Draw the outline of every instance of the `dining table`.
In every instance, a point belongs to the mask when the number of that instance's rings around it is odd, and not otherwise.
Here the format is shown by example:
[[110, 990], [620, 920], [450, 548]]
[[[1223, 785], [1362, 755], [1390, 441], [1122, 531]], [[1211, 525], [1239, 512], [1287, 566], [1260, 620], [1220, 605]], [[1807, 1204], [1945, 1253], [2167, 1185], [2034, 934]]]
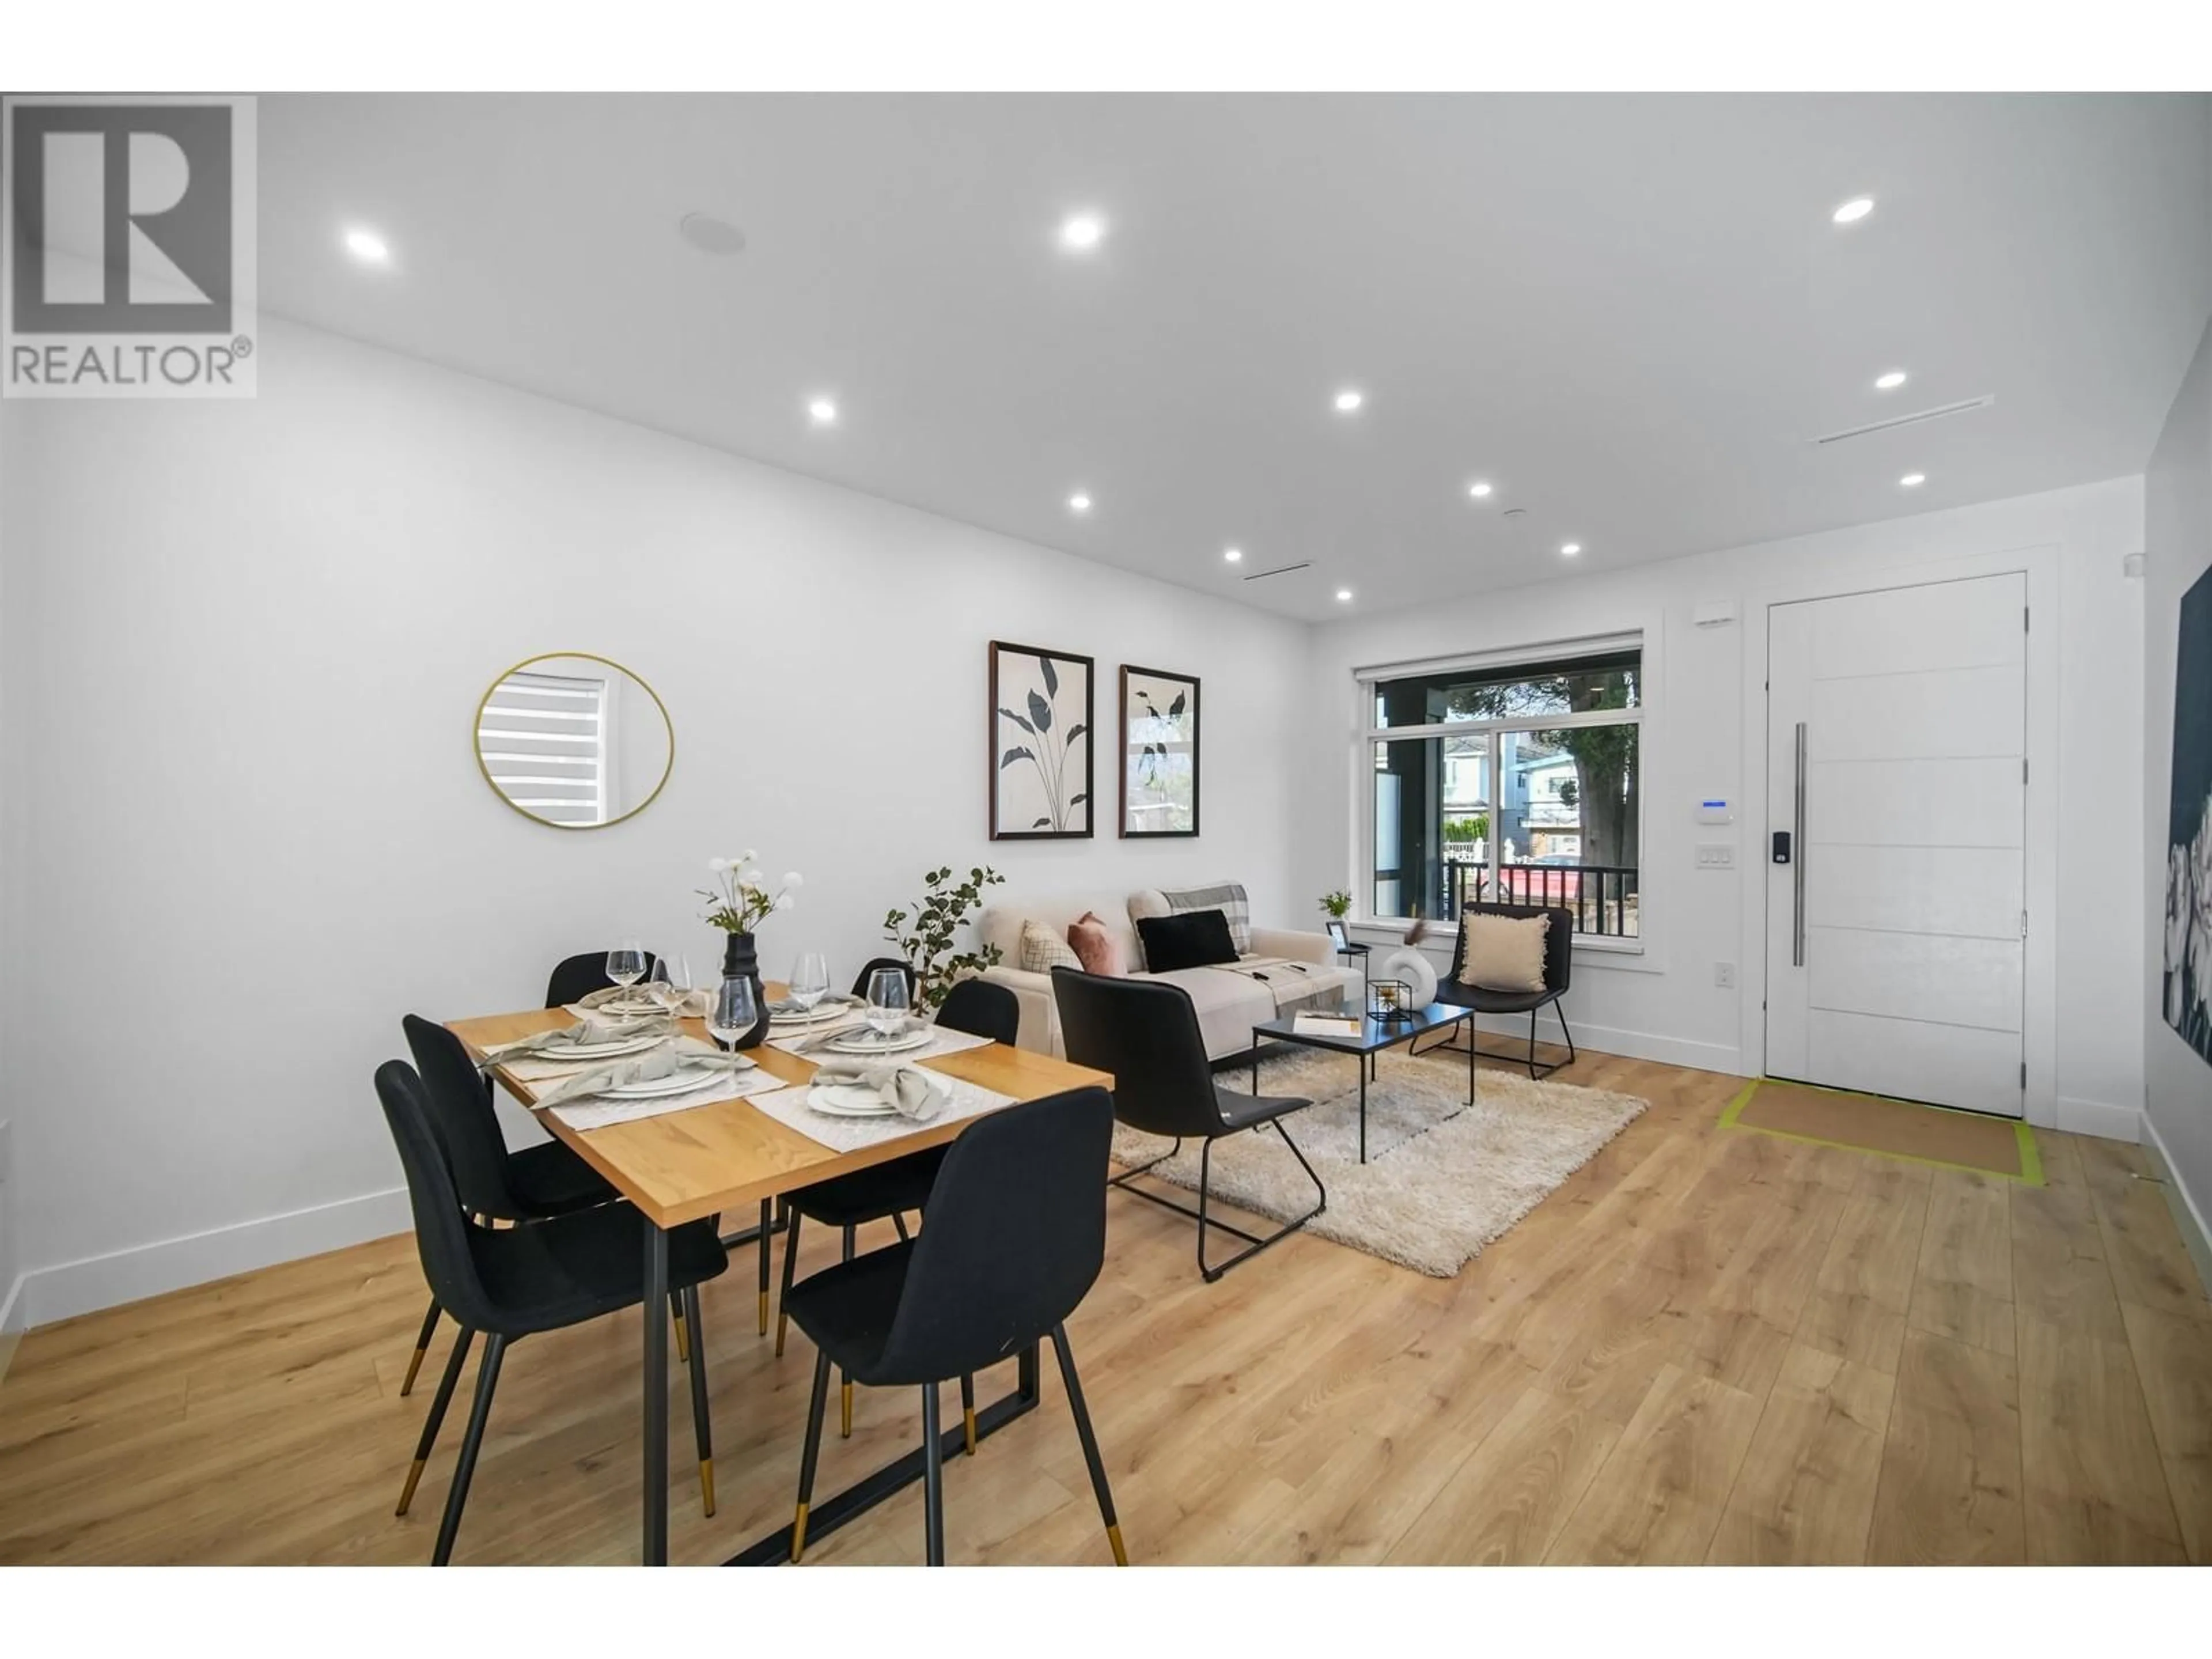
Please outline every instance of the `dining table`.
[[[979, 1113], [922, 1123], [855, 1150], [837, 1150], [775, 1119], [745, 1099], [728, 1099], [580, 1131], [539, 1104], [554, 1081], [527, 1082], [507, 1065], [493, 1065], [488, 1073], [549, 1132], [573, 1149], [640, 1212], [644, 1228], [641, 1559], [648, 1565], [665, 1565], [668, 1498], [668, 1231], [726, 1212], [741, 1213], [810, 1185], [946, 1143]], [[1006, 1098], [988, 1111], [1085, 1086], [1112, 1087], [1111, 1075], [1042, 1054], [991, 1042], [915, 1062]], [[824, 1536], [922, 1477], [925, 1453], [919, 1447], [810, 1510], [808, 1539]], [[480, 1062], [495, 1048], [574, 1023], [575, 1014], [558, 1007], [458, 1019], [447, 1023]], [[1015, 1388], [976, 1413], [978, 1439], [1034, 1408], [1040, 1398], [1039, 1352], [1034, 1344], [1018, 1353]], [[764, 1042], [746, 1051], [760, 1067], [790, 1085], [805, 1088], [817, 1068], [811, 1058]], [[764, 1565], [789, 1559], [791, 1527], [787, 1524], [731, 1556], [729, 1565]], [[683, 1033], [704, 1039], [704, 1022], [689, 1018], [678, 1023]], [[945, 1455], [957, 1455], [963, 1435], [956, 1428], [946, 1437]], [[784, 988], [770, 983], [767, 996], [781, 1000]]]

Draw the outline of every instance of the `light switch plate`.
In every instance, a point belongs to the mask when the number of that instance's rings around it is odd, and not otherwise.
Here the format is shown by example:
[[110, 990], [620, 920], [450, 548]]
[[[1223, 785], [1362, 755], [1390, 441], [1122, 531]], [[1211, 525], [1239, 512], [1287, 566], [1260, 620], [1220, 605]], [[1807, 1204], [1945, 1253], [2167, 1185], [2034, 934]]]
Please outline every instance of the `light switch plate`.
[[1701, 843], [1696, 847], [1696, 866], [1700, 868], [1724, 869], [1735, 867], [1735, 846], [1731, 843]]

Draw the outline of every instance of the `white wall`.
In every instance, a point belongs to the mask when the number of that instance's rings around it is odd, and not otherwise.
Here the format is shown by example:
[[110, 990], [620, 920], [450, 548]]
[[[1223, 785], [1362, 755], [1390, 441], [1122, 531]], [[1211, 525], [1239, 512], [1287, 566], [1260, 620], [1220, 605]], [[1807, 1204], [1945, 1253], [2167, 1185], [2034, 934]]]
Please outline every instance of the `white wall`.
[[[1288, 778], [1304, 628], [307, 331], [271, 324], [255, 402], [37, 404], [7, 428], [5, 745], [35, 813], [10, 815], [0, 862], [13, 871], [0, 975], [0, 1066], [16, 1124], [22, 1257], [33, 1322], [405, 1227], [396, 1164], [369, 1081], [409, 1010], [445, 1018], [534, 1005], [553, 959], [632, 933], [705, 969], [719, 951], [693, 896], [708, 857], [757, 846], [768, 869], [807, 874], [801, 907], [763, 932], [767, 968], [818, 945], [848, 975], [876, 948], [884, 910], [914, 896], [926, 867], [994, 863], [1018, 889], [1242, 878], [1267, 922], [1291, 920]], [[1098, 759], [1099, 840], [1056, 845], [986, 841], [986, 641], [996, 635], [1096, 656], [1097, 726], [1112, 733], [1115, 666], [1127, 659], [1203, 676], [1206, 832], [1196, 843], [1118, 843], [1109, 739]], [[630, 823], [583, 835], [531, 825], [491, 795], [474, 763], [469, 718], [492, 677], [531, 653], [599, 651], [648, 678], [676, 724], [675, 773], [659, 802]]]
[[[2142, 584], [2122, 575], [2122, 558], [2142, 545], [2142, 481], [2123, 480], [1485, 594], [1479, 599], [1333, 623], [1313, 635], [1297, 871], [1303, 893], [1368, 884], [1355, 866], [1359, 799], [1352, 734], [1362, 724], [1351, 688], [1356, 669], [1637, 629], [1644, 634], [1649, 711], [1644, 728], [1644, 954], [1629, 957], [1578, 949], [1569, 1018], [1595, 1047], [1728, 1072], [1754, 1072], [1760, 1064], [1758, 933], [1764, 902], [1763, 641], [1766, 604], [1999, 565], [2029, 568], [2039, 634], [2055, 673], [2031, 672], [2031, 755], [2040, 742], [2057, 762], [2030, 789], [2053, 811], [2057, 846], [2043, 849], [2044, 892], [2031, 945], [2055, 963], [2056, 1013], [2030, 1030], [2031, 1098], [2069, 1127], [2133, 1136], [2142, 1088], [2140, 1042], [2141, 884], [2142, 703], [2132, 665], [2142, 655]], [[1735, 870], [1697, 870], [1694, 846], [1731, 836], [1693, 823], [1693, 803], [1718, 793], [1737, 800]], [[1692, 613], [1712, 601], [1735, 604], [1737, 620], [1718, 629], [1693, 627]], [[1736, 965], [1738, 990], [1716, 987], [1715, 963]]]
[[[2212, 562], [2212, 326], [2209, 328], [2166, 422], [2146, 475], [2147, 630], [2144, 670], [2147, 744], [2143, 801], [2145, 915], [2162, 917], [2165, 900], [2179, 606], [2183, 595]], [[2200, 1241], [2212, 1216], [2212, 1068], [2166, 1024], [2160, 1012], [2163, 941], [2160, 929], [2152, 928], [2144, 944], [2140, 972], [2146, 1076], [2146, 1113], [2153, 1136], [2191, 1207]]]
[[[0, 1377], [3, 1377], [24, 1316], [24, 1300], [20, 1292], [20, 1253], [16, 1213], [21, 1182], [10, 1168], [0, 1170]], [[15, 637], [11, 623], [15, 598], [7, 556], [12, 526], [9, 502], [18, 491], [5, 462], [28, 420], [28, 406], [19, 400], [0, 400], [0, 665], [8, 661]], [[13, 939], [9, 893], [17, 886], [17, 866], [6, 828], [22, 798], [15, 782], [16, 756], [10, 746], [0, 743], [0, 957], [4, 957]], [[13, 1146], [13, 1119], [18, 1115], [11, 1091], [0, 1088], [0, 1119]], [[10, 698], [4, 672], [0, 672], [0, 732], [4, 732]], [[0, 1027], [0, 1078], [4, 1078], [7, 1033]]]

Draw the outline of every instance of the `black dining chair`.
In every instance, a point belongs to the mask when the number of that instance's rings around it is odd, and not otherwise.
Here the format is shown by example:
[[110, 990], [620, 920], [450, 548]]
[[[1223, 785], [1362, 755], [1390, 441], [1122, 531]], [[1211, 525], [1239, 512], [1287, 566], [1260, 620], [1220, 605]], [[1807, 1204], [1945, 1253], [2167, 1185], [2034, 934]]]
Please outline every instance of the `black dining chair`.
[[[434, 1547], [433, 1565], [449, 1562], [507, 1349], [520, 1338], [575, 1325], [639, 1304], [644, 1263], [644, 1230], [637, 1212], [627, 1204], [609, 1205], [524, 1226], [496, 1230], [471, 1223], [450, 1149], [455, 1139], [422, 1079], [403, 1061], [392, 1060], [378, 1068], [374, 1083], [406, 1176], [422, 1270], [460, 1331], [432, 1403], [396, 1513], [406, 1514], [475, 1335], [487, 1336], [471, 1413]], [[698, 1285], [725, 1271], [728, 1258], [710, 1223], [696, 1221], [668, 1233], [669, 1282], [697, 1319]], [[712, 1454], [702, 1342], [694, 1342], [689, 1364], [704, 1509], [714, 1514]]]
[[[1438, 985], [1436, 1001], [1486, 1013], [1503, 1014], [1528, 1013], [1530, 1022], [1525, 1063], [1530, 1078], [1536, 1080], [1576, 1060], [1577, 1054], [1561, 1000], [1571, 984], [1574, 911], [1568, 908], [1476, 902], [1464, 906], [1450, 975]], [[1546, 932], [1542, 989], [1534, 991], [1498, 991], [1462, 982], [1469, 933], [1464, 918], [1475, 915], [1498, 916], [1523, 921], [1541, 915], [1551, 918]], [[1547, 1004], [1553, 1007], [1567, 1043], [1568, 1060], [1540, 1064], [1536, 1058], [1537, 1012]], [[1517, 1060], [1522, 1058], [1479, 1047], [1471, 1020], [1464, 1037], [1475, 1056]], [[1450, 1038], [1421, 1053], [1455, 1046]]]
[[[858, 1226], [889, 1218], [902, 1240], [908, 1236], [902, 1212], [925, 1209], [947, 1148], [940, 1146], [802, 1188], [787, 1196], [789, 1219], [782, 1277], [782, 1294], [787, 1300], [792, 1291], [801, 1217], [842, 1229], [842, 1260], [854, 1260]], [[1018, 997], [1006, 987], [972, 979], [956, 984], [937, 1016], [937, 1024], [1012, 1046], [1020, 1012]], [[975, 1440], [972, 1378], [962, 1378], [963, 1419], [969, 1455], [973, 1455]], [[854, 1385], [849, 1374], [841, 1380], [841, 1437], [851, 1436]], [[775, 1352], [780, 1358], [784, 1350], [789, 1317], [786, 1311], [778, 1316]]]
[[[615, 982], [605, 974], [605, 951], [568, 957], [556, 965], [549, 978], [544, 1005], [549, 1009], [569, 1006], [596, 992], [612, 988]], [[650, 978], [659, 959], [649, 951], [646, 957], [645, 978]]]
[[873, 973], [880, 969], [891, 969], [898, 970], [905, 980], [910, 1004], [915, 998], [916, 988], [916, 980], [915, 971], [909, 963], [899, 958], [878, 957], [868, 961], [857, 975], [853, 986], [851, 994], [855, 997], [865, 997]]
[[794, 1286], [784, 1305], [817, 1348], [792, 1537], [791, 1559], [802, 1559], [832, 1364], [869, 1387], [920, 1387], [922, 1397], [927, 1562], [944, 1563], [943, 1443], [939, 1415], [939, 1385], [1004, 1360], [1050, 1336], [1115, 1562], [1127, 1563], [1107, 1479], [1064, 1326], [1099, 1274], [1105, 1249], [1104, 1183], [1114, 1112], [1105, 1091], [1090, 1086], [1008, 1108], [976, 1119], [950, 1145], [920, 1237], [830, 1267]]
[[[402, 1024], [419, 1073], [441, 1101], [441, 1115], [454, 1142], [448, 1153], [466, 1175], [461, 1183], [475, 1214], [488, 1221], [524, 1225], [611, 1202], [617, 1196], [609, 1183], [566, 1146], [555, 1139], [515, 1152], [507, 1148], [489, 1097], [489, 1087], [459, 1037], [442, 1026], [410, 1014]], [[439, 1322], [441, 1307], [434, 1291], [399, 1394], [410, 1395]]]
[[[1112, 1178], [1110, 1184], [1198, 1221], [1197, 1259], [1203, 1279], [1210, 1283], [1267, 1247], [1303, 1227], [1326, 1209], [1327, 1195], [1322, 1181], [1289, 1133], [1284, 1119], [1312, 1103], [1304, 1097], [1249, 1095], [1221, 1087], [1214, 1078], [1188, 992], [1170, 982], [1091, 975], [1064, 967], [1052, 969], [1052, 983], [1067, 1059], [1112, 1074], [1115, 1116], [1133, 1129], [1174, 1139], [1169, 1152]], [[1208, 1215], [1212, 1145], [1231, 1133], [1274, 1128], [1316, 1187], [1317, 1200], [1314, 1208], [1262, 1237]], [[1187, 1138], [1200, 1142], [1200, 1167], [1196, 1209], [1130, 1183], [1176, 1156]], [[1214, 1267], [1206, 1262], [1208, 1227], [1244, 1241], [1248, 1247]]]

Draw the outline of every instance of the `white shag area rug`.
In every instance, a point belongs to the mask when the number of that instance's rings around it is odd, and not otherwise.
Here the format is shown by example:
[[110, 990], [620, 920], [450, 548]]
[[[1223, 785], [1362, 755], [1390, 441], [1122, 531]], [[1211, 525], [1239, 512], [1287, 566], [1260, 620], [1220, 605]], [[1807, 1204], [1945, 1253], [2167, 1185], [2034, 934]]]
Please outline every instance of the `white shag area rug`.
[[[1355, 1057], [1308, 1048], [1262, 1057], [1260, 1092], [1308, 1097], [1316, 1103], [1287, 1119], [1289, 1133], [1326, 1184], [1328, 1206], [1305, 1231], [1433, 1277], [1451, 1278], [1648, 1108], [1644, 1099], [1479, 1067], [1475, 1102], [1468, 1105], [1465, 1055], [1408, 1057], [1403, 1049], [1383, 1053], [1377, 1079], [1369, 1084], [1366, 1164], [1358, 1164], [1358, 1078]], [[1261, 1128], [1214, 1142], [1210, 1198], [1283, 1222], [1311, 1209], [1313, 1187], [1279, 1135]], [[1116, 1124], [1112, 1156], [1124, 1169], [1148, 1162], [1172, 1143]], [[1198, 1143], [1187, 1140], [1179, 1154], [1144, 1176], [1195, 1190], [1200, 1175]], [[1249, 1092], [1251, 1072], [1245, 1066], [1216, 1073], [1222, 1086]]]

